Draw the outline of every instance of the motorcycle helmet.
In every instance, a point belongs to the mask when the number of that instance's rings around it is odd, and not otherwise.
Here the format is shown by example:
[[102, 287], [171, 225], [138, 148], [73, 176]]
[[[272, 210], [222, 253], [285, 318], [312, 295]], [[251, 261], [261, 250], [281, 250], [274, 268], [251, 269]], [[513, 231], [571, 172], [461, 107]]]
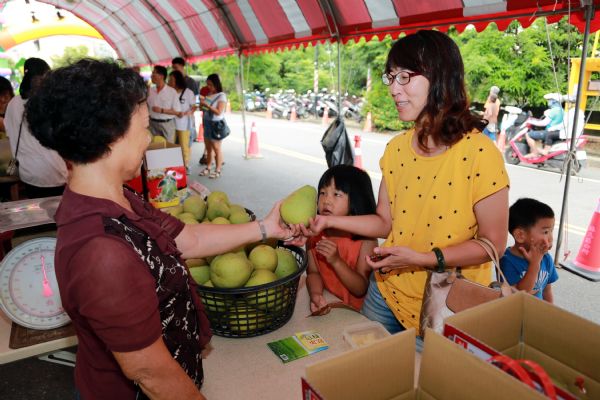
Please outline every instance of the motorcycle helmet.
[[560, 108], [560, 104], [563, 99], [563, 96], [559, 93], [549, 93], [544, 95], [544, 100], [545, 98], [548, 102], [549, 107], [559, 106]]

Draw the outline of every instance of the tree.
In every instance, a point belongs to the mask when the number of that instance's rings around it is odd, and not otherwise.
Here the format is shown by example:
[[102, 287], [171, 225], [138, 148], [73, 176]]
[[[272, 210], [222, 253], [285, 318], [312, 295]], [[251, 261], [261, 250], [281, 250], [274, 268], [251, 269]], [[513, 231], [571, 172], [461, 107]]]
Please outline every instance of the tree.
[[72, 47], [66, 47], [62, 56], [51, 56], [51, 59], [53, 68], [58, 68], [72, 64], [83, 58], [89, 57], [89, 50], [86, 46], [82, 46]]

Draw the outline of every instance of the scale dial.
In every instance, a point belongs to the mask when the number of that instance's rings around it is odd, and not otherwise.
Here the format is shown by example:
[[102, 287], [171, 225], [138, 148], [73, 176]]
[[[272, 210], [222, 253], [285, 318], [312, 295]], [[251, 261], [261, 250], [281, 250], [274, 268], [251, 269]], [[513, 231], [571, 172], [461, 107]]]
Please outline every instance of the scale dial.
[[57, 328], [67, 324], [71, 321], [62, 306], [54, 268], [54, 256], [56, 244], [56, 238], [45, 237], [30, 240], [19, 245], [9, 252], [0, 264], [0, 307], [10, 319], [22, 326], [33, 329], [45, 330]]

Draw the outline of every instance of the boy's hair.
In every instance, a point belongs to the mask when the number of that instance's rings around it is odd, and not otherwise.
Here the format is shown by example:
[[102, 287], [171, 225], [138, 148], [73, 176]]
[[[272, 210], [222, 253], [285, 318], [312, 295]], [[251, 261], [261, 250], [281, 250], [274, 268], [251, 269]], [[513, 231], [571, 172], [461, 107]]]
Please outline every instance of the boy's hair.
[[319, 182], [318, 187], [318, 191], [329, 185], [333, 182], [336, 188], [347, 194], [349, 199], [349, 215], [360, 215], [375, 214], [376, 210], [376, 205], [371, 182], [369, 175], [364, 171], [356, 167], [348, 165], [338, 165], [330, 168], [324, 173]]
[[514, 203], [509, 209], [509, 232], [512, 234], [514, 230], [519, 228], [526, 229], [530, 228], [536, 224], [541, 218], [554, 218], [554, 213], [551, 207], [546, 204], [534, 199], [528, 198], [521, 198]]

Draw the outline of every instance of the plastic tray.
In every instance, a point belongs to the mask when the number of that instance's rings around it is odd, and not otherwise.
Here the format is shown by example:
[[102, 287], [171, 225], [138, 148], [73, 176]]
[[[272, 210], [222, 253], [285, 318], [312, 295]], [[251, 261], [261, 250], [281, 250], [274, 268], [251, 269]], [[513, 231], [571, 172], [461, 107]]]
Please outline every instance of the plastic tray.
[[372, 321], [351, 325], [343, 330], [343, 339], [353, 348], [358, 348], [367, 346], [390, 335], [390, 333], [380, 323]]

